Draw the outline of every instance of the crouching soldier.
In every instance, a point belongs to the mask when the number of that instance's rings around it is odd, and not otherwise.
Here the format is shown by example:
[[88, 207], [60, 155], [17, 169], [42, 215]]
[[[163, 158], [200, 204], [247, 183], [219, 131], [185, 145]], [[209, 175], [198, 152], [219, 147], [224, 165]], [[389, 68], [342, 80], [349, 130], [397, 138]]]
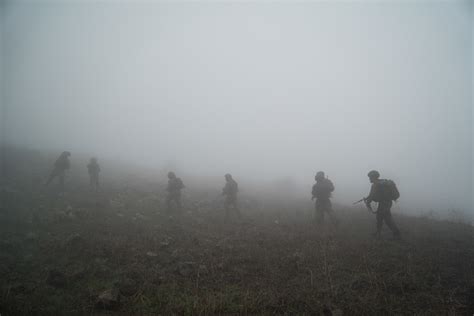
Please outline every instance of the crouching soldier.
[[176, 205], [178, 210], [181, 210], [182, 206], [181, 201], [181, 191], [184, 187], [182, 180], [175, 175], [174, 172], [169, 172], [168, 175], [168, 185], [166, 191], [167, 189], [168, 194], [166, 202], [168, 211], [172, 210], [171, 209], [171, 202], [175, 202]]
[[226, 174], [225, 177], [226, 183], [223, 189], [222, 193], [225, 197], [224, 205], [226, 213], [226, 220], [229, 216], [229, 213], [231, 209], [232, 209], [239, 219], [241, 218], [241, 214], [237, 204], [238, 183], [234, 180], [230, 174]]

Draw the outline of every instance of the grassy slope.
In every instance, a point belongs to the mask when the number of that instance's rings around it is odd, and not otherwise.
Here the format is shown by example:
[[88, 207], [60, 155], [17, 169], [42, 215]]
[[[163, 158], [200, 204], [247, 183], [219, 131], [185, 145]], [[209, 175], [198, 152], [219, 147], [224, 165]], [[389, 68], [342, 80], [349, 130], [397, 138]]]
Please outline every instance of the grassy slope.
[[[374, 228], [374, 217], [361, 209], [336, 209], [342, 223], [336, 230], [329, 225], [320, 227], [311, 224], [307, 210], [298, 205], [290, 212], [281, 212], [276, 208], [260, 209], [248, 208], [244, 210], [246, 220], [223, 223], [220, 208], [211, 203], [187, 203], [186, 212], [181, 216], [170, 219], [162, 209], [163, 196], [145, 187], [126, 188], [110, 185], [102, 194], [92, 194], [78, 184], [62, 197], [55, 196], [54, 188], [48, 189], [13, 184], [2, 189], [0, 219], [0, 309], [1, 315], [22, 314], [107, 314], [112, 312], [94, 308], [98, 293], [114, 287], [122, 292], [120, 306], [112, 313], [123, 314], [306, 314], [347, 315], [416, 314], [420, 315], [449, 314], [471, 315], [474, 311], [474, 257], [473, 228], [467, 225], [394, 215], [404, 235], [403, 242], [393, 241], [388, 231], [379, 242], [368, 237]], [[53, 284], [50, 280], [51, 270], [64, 277], [64, 284]], [[151, 250], [156, 256], [147, 255]]]

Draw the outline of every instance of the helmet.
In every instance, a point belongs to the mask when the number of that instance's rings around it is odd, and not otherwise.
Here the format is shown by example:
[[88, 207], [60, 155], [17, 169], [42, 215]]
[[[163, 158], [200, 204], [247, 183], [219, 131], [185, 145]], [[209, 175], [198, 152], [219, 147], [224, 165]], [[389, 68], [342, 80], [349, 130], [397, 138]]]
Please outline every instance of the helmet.
[[380, 176], [379, 172], [375, 170], [371, 170], [368, 174], [369, 179], [370, 178], [374, 178], [378, 179]]
[[231, 179], [232, 178], [231, 174], [227, 173], [226, 175], [225, 173], [225, 178], [227, 179]]
[[168, 178], [172, 179], [175, 178], [176, 178], [176, 177], [175, 173], [170, 171], [168, 174]]
[[315, 177], [316, 180], [320, 179], [324, 179], [325, 177], [325, 173], [323, 171], [319, 171], [319, 173], [318, 171]]

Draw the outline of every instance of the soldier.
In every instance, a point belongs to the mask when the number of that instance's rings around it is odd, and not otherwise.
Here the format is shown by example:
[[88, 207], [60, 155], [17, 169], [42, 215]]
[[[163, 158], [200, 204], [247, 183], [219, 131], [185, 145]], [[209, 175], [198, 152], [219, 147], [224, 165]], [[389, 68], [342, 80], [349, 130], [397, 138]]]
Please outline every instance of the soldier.
[[321, 224], [324, 220], [324, 214], [327, 213], [330, 217], [333, 224], [337, 226], [338, 221], [333, 212], [332, 205], [330, 199], [331, 195], [334, 190], [334, 186], [331, 180], [325, 177], [324, 171], [318, 171], [315, 177], [316, 182], [313, 186], [312, 191], [312, 200], [316, 199], [315, 206], [315, 215], [317, 223]]
[[238, 183], [234, 180], [230, 174], [226, 174], [225, 177], [226, 183], [221, 194], [226, 196], [225, 197], [224, 205], [226, 213], [226, 218], [228, 218], [230, 209], [232, 208], [239, 219], [241, 218], [241, 214], [237, 204]]
[[370, 208], [370, 202], [378, 202], [378, 205], [376, 213], [376, 231], [374, 236], [378, 238], [380, 237], [382, 226], [384, 221], [393, 233], [395, 238], [400, 238], [400, 232], [393, 220], [391, 213], [392, 201], [398, 199], [400, 195], [396, 186], [392, 180], [379, 179], [380, 175], [378, 171], [373, 170], [368, 173], [369, 180], [372, 184], [369, 195], [364, 200], [368, 207]]
[[64, 189], [64, 183], [65, 171], [70, 168], [70, 164], [69, 157], [71, 153], [67, 151], [64, 151], [58, 158], [54, 163], [54, 167], [52, 171], [50, 176], [46, 182], [46, 185], [48, 185], [52, 182], [54, 178], [58, 177], [59, 178], [59, 182], [61, 189]]
[[90, 184], [91, 188], [97, 191], [99, 187], [99, 174], [101, 170], [96, 158], [91, 158], [89, 163], [87, 166], [88, 172], [90, 179]]
[[173, 172], [169, 172], [168, 175], [169, 181], [168, 179], [168, 184], [167, 188], [168, 194], [167, 199], [166, 201], [168, 210], [172, 209], [171, 208], [171, 202], [173, 201], [175, 202], [178, 209], [179, 210], [181, 210], [182, 205], [181, 204], [181, 191], [184, 187], [184, 185], [181, 179], [176, 177], [176, 176]]

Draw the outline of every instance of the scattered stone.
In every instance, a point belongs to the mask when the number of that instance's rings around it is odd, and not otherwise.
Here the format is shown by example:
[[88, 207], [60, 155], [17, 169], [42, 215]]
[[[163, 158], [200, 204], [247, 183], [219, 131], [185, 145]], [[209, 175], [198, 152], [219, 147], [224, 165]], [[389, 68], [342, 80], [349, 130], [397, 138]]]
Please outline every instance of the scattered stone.
[[113, 208], [123, 208], [124, 204], [119, 201], [115, 200], [110, 200], [110, 206]]
[[322, 311], [322, 315], [327, 316], [341, 316], [343, 315], [343, 311], [340, 309], [334, 308], [336, 309], [332, 309], [328, 307], [324, 307]]
[[47, 281], [48, 284], [55, 287], [62, 288], [66, 286], [67, 284], [67, 279], [65, 275], [61, 272], [57, 270], [50, 270], [48, 274]]
[[29, 232], [28, 235], [27, 233], [25, 239], [28, 241], [32, 241], [36, 240], [38, 236], [37, 235], [37, 234], [33, 232]]
[[76, 250], [84, 248], [85, 242], [81, 235], [79, 234], [74, 234], [70, 236], [69, 236], [66, 241], [65, 244], [66, 248], [70, 249], [71, 250], [73, 249]]
[[193, 273], [194, 269], [194, 262], [184, 262], [179, 264], [178, 265], [177, 272], [182, 276], [187, 277], [191, 275]]
[[162, 247], [166, 247], [170, 245], [170, 239], [166, 239], [162, 241], [161, 240], [160, 245]]
[[136, 213], [136, 218], [142, 220], [147, 220], [148, 218], [142, 214], [140, 213]]
[[199, 273], [203, 275], [208, 274], [209, 272], [206, 265], [199, 265]]
[[53, 216], [54, 216], [54, 220], [57, 221], [62, 221], [67, 218], [67, 214], [64, 212], [59, 210], [55, 212]]
[[120, 295], [118, 290], [116, 289], [110, 289], [103, 292], [99, 295], [95, 306], [99, 309], [103, 309], [112, 310], [118, 308], [120, 304]]
[[79, 267], [70, 274], [70, 280], [73, 281], [79, 281], [83, 279], [86, 275], [86, 269], [83, 267]]
[[121, 294], [128, 297], [131, 296], [133, 296], [138, 290], [138, 284], [135, 280], [128, 278], [127, 278], [120, 282], [119, 287], [120, 294]]

